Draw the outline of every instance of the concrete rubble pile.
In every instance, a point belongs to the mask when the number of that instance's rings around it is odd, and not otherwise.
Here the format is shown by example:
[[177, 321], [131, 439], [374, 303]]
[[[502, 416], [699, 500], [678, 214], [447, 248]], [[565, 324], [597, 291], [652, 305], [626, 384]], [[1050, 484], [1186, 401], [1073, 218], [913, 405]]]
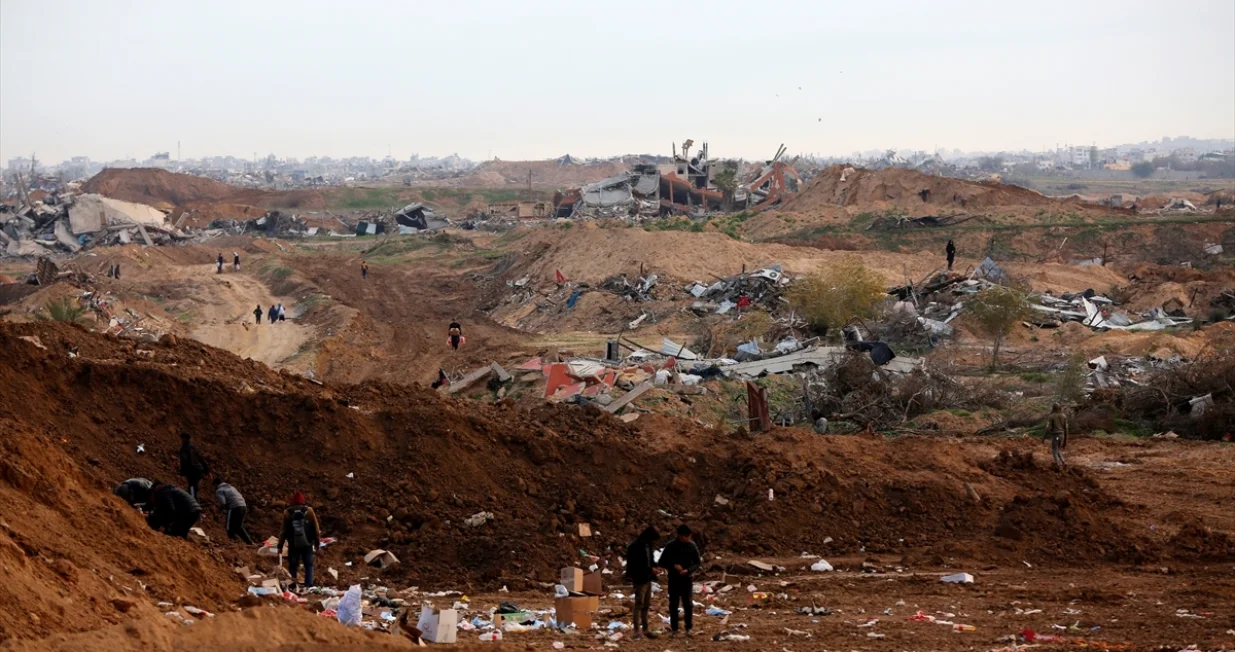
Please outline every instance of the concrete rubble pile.
[[[1155, 331], [1192, 324], [1194, 320], [1185, 315], [1181, 306], [1171, 302], [1146, 312], [1134, 313], [1120, 309], [1115, 301], [1088, 289], [1075, 293], [1028, 293], [1027, 298], [1032, 314], [1028, 321], [1039, 328], [1057, 328], [1065, 322], [1074, 321], [1097, 330]], [[899, 300], [893, 309], [916, 316], [921, 327], [932, 336], [949, 336], [953, 334], [951, 323], [963, 313], [966, 299], [995, 286], [1007, 283], [1011, 279], [988, 257], [969, 275], [946, 273], [934, 274], [921, 283], [890, 288], [888, 293]]]
[[713, 313], [726, 314], [735, 309], [744, 310], [752, 306], [759, 306], [773, 313], [783, 308], [786, 302], [782, 295], [785, 287], [791, 282], [790, 276], [784, 274], [780, 265], [773, 265], [748, 273], [744, 271], [738, 275], [720, 278], [710, 285], [705, 285], [697, 281], [684, 289], [696, 300], [691, 306], [691, 310], [697, 314]]
[[0, 204], [0, 255], [35, 257], [57, 252], [75, 253], [93, 247], [136, 242], [148, 245], [167, 245], [193, 239], [197, 234], [191, 230], [182, 230], [168, 224], [165, 213], [151, 206], [117, 200], [93, 194], [77, 195], [65, 191], [16, 208]]

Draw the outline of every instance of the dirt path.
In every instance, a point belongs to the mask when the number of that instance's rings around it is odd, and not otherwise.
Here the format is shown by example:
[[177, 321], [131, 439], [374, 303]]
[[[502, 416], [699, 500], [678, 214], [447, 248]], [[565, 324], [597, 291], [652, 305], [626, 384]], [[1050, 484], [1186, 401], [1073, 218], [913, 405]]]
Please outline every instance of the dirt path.
[[[273, 367], [291, 357], [309, 340], [313, 333], [312, 327], [286, 321], [275, 324], [254, 324], [253, 309], [260, 305], [264, 311], [279, 301], [259, 279], [243, 273], [214, 274], [214, 265], [199, 265], [172, 268], [172, 274], [196, 277], [205, 290], [197, 295], [200, 308], [195, 316], [198, 321], [191, 329], [191, 336], [203, 343], [223, 349], [242, 357], [251, 358]], [[294, 313], [294, 308], [283, 298], [287, 313]]]

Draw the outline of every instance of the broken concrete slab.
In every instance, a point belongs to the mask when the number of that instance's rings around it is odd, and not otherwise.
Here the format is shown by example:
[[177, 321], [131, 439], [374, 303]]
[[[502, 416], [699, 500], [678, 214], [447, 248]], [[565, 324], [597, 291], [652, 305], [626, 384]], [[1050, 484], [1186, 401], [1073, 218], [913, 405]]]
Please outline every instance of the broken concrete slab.
[[156, 226], [164, 225], [166, 218], [165, 214], [152, 206], [118, 200], [94, 194], [86, 194], [77, 198], [69, 211], [70, 228], [75, 235], [94, 233], [114, 224], [140, 224]]
[[609, 413], [615, 413], [654, 387], [651, 382], [644, 381], [605, 408]]

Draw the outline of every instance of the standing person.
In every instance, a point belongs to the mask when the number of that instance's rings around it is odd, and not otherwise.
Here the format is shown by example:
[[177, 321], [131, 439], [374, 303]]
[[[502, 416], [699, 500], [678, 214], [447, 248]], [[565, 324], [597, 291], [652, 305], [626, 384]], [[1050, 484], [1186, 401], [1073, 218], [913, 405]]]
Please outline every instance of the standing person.
[[311, 507], [307, 506], [303, 492], [297, 491], [292, 495], [291, 506], [285, 512], [279, 541], [276, 549], [282, 551], [285, 541], [288, 545], [288, 559], [289, 569], [294, 584], [300, 566], [303, 561], [305, 569], [304, 588], [313, 587], [314, 558], [315, 552], [320, 545], [320, 527], [315, 513]]
[[274, 324], [277, 320], [277, 309], [276, 305], [272, 304], [269, 309], [268, 314], [268, 319], [269, 323]]
[[657, 569], [654, 559], [653, 546], [660, 538], [660, 532], [653, 526], [649, 526], [631, 543], [626, 552], [625, 576], [633, 585], [634, 606], [632, 612], [634, 633], [632, 638], [637, 639], [641, 636], [651, 639], [658, 637], [649, 628], [649, 613], [651, 594], [651, 585], [655, 577]]
[[255, 309], [254, 313], [255, 317], [255, 323], [260, 325], [263, 312], [259, 304]]
[[448, 327], [448, 342], [453, 350], [457, 351], [462, 341], [461, 325], [456, 321], [452, 321]]
[[217, 269], [216, 273], [221, 274], [222, 272], [224, 261], [223, 254], [219, 251], [216, 261]]
[[151, 494], [151, 502], [153, 509], [147, 518], [148, 525], [157, 531], [163, 531], [168, 535], [187, 539], [188, 532], [198, 522], [202, 510], [199, 503], [188, 493], [174, 485], [162, 484], [155, 484]]
[[154, 484], [152, 481], [144, 478], [130, 478], [119, 485], [113, 491], [114, 495], [119, 496], [132, 506], [141, 508], [150, 502], [151, 495]]
[[214, 480], [216, 498], [220, 506], [226, 510], [225, 519], [225, 529], [229, 539], [239, 538], [247, 544], [252, 545], [253, 541], [243, 525], [247, 514], [247, 505], [242, 495], [231, 485], [216, 476]]
[[945, 251], [946, 251], [948, 270], [952, 271], [954, 263], [956, 251], [956, 247], [953, 240], [949, 239], [947, 243]]
[[189, 494], [196, 500], [198, 496], [198, 486], [201, 480], [209, 474], [209, 465], [195, 445], [191, 442], [191, 434], [184, 431], [181, 435], [182, 446], [179, 451], [179, 474], [186, 479]]
[[1058, 403], [1054, 403], [1046, 425], [1046, 435], [1051, 439], [1051, 450], [1053, 463], [1056, 469], [1064, 469], [1065, 462], [1061, 450], [1066, 447], [1068, 439], [1068, 427], [1067, 418], [1062, 410], [1062, 406]]
[[668, 576], [667, 582], [668, 586], [670, 617], [672, 636], [679, 632], [679, 604], [684, 612], [686, 636], [693, 636], [693, 574], [702, 566], [702, 559], [698, 548], [692, 540], [692, 531], [685, 523], [677, 527], [677, 538], [665, 547], [656, 565], [667, 570]]
[[285, 321], [285, 309], [282, 303], [280, 302], [277, 307], [277, 315], [278, 321]]
[[233, 272], [239, 272], [240, 268], [240, 258], [238, 252], [233, 252]]
[[361, 269], [362, 280], [367, 279], [367, 275], [368, 271], [367, 261], [362, 260]]

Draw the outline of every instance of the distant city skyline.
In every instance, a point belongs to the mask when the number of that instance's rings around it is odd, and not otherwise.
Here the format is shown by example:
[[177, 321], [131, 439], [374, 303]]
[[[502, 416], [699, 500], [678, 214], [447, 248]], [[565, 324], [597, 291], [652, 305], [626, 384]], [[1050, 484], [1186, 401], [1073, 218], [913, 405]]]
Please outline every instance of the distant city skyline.
[[35, 153], [51, 162], [82, 155], [101, 160], [145, 157], [180, 147], [184, 159], [213, 155], [370, 156], [455, 153], [474, 161], [616, 156], [627, 153], [662, 154], [687, 138], [710, 142], [718, 156], [769, 158], [782, 142], [793, 152], [837, 156], [873, 149], [1007, 151], [1151, 141], [1176, 130], [1207, 138], [1235, 138], [1235, 2], [1220, 0], [1162, 3], [1149, 0], [1011, 3], [947, 0], [937, 2], [833, 3], [793, 0], [758, 7], [736, 0], [717, 0], [704, 5], [631, 0], [619, 6], [559, 0], [531, 0], [515, 5], [489, 0], [438, 3], [367, 0], [345, 5], [325, 0], [189, 3], [124, 0], [97, 4], [66, 0], [5, 0], [0, 3], [0, 161]]

